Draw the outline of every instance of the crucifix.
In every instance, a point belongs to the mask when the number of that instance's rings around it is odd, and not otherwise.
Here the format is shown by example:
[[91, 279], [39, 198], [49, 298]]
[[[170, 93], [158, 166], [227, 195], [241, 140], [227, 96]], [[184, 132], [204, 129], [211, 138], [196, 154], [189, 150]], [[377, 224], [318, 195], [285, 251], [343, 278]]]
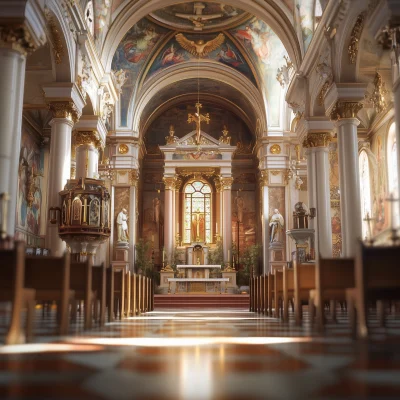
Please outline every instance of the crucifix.
[[175, 13], [176, 17], [190, 20], [192, 22], [194, 26], [194, 30], [198, 30], [201, 31], [203, 27], [205, 22], [223, 17], [224, 14], [222, 13], [203, 15], [203, 11], [205, 7], [206, 7], [204, 3], [199, 2], [195, 2], [194, 5], [194, 14], [189, 14]]
[[188, 114], [188, 118], [187, 122], [190, 123], [195, 122], [196, 124], [196, 141], [197, 145], [200, 145], [201, 127], [201, 122], [203, 121], [209, 124], [210, 120], [209, 113], [205, 114], [204, 115], [200, 113], [200, 108], [201, 110], [202, 106], [199, 102], [195, 104], [197, 112], [194, 115], [190, 113]]

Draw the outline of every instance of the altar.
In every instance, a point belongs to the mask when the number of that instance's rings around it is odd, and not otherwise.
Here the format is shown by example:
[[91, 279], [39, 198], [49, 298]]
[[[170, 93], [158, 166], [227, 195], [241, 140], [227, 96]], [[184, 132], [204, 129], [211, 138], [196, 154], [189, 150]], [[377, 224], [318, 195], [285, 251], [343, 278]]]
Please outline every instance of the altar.
[[225, 277], [221, 278], [210, 278], [210, 269], [221, 269], [221, 265], [192, 265], [177, 265], [178, 277], [171, 277], [167, 278], [168, 284], [168, 293], [172, 293], [176, 294], [181, 293], [208, 293], [212, 294], [221, 293], [226, 291], [226, 285], [230, 279]]

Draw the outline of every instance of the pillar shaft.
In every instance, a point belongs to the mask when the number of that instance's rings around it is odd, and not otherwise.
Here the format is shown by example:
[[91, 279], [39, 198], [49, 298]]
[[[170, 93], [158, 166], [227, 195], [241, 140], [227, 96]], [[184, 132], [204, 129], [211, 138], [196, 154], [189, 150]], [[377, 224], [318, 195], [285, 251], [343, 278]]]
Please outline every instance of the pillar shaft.
[[232, 244], [232, 238], [231, 215], [232, 211], [231, 210], [231, 189], [233, 181], [233, 177], [225, 177], [221, 179], [222, 200], [223, 204], [223, 244], [224, 262], [231, 262], [232, 256], [231, 248]]
[[[394, 93], [394, 102], [395, 114], [396, 136], [397, 158], [397, 176], [398, 182], [397, 186], [398, 190], [394, 195], [398, 198], [400, 197], [400, 77], [398, 77], [397, 81], [393, 89]], [[400, 217], [400, 199], [397, 204], [398, 204], [398, 214]]]
[[25, 55], [18, 51], [6, 48], [0, 48], [0, 94], [0, 117], [1, 123], [0, 146], [0, 193], [7, 193], [9, 197], [7, 216], [5, 216], [5, 226], [7, 235], [14, 237], [15, 227], [15, 221], [17, 198], [18, 172], [21, 140], [21, 131], [24, 87], [26, 58]]
[[340, 178], [341, 217], [342, 231], [342, 253], [344, 257], [351, 257], [355, 256], [356, 242], [362, 235], [361, 202], [360, 197], [360, 185], [358, 155], [357, 127], [360, 121], [355, 118], [345, 118], [337, 121], [338, 135], [339, 174]]
[[173, 220], [174, 208], [174, 202], [173, 202], [175, 187], [175, 177], [164, 177], [165, 191], [164, 208], [164, 246], [166, 254], [166, 261], [171, 263], [174, 246], [174, 239], [173, 234], [174, 230], [173, 225], [176, 222]]
[[332, 256], [332, 238], [329, 177], [329, 150], [328, 146], [331, 139], [330, 133], [326, 132], [318, 133], [314, 132], [308, 134], [302, 145], [307, 148], [307, 169], [309, 185], [308, 189], [309, 199], [309, 207], [316, 208], [316, 217], [310, 220], [309, 227], [315, 230], [315, 251], [322, 257], [328, 258]]
[[268, 175], [268, 171], [264, 169], [261, 173], [260, 184], [260, 188], [262, 199], [262, 207], [261, 214], [262, 222], [261, 220], [262, 238], [262, 244], [263, 266], [263, 273], [265, 274], [270, 271], [269, 258], [269, 243], [270, 239], [269, 230], [269, 198]]

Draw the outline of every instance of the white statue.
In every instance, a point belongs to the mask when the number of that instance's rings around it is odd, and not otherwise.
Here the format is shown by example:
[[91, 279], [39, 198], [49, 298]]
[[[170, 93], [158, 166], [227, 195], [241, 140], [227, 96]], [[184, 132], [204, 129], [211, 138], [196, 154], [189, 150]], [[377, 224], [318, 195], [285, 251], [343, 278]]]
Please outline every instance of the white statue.
[[279, 242], [280, 240], [280, 232], [282, 231], [284, 224], [284, 219], [282, 215], [280, 214], [278, 209], [274, 209], [274, 213], [271, 217], [270, 219], [269, 226], [271, 227], [270, 242]]
[[129, 237], [128, 233], [128, 229], [127, 220], [128, 220], [127, 211], [124, 207], [120, 212], [117, 217], [117, 231], [118, 237], [117, 241], [120, 242], [128, 242]]

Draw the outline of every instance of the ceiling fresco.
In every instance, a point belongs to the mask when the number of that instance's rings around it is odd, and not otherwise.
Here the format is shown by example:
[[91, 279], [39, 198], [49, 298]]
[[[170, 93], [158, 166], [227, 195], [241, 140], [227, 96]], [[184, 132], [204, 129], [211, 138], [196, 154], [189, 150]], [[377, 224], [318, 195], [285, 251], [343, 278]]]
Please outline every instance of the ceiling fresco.
[[[244, 57], [234, 43], [226, 35], [224, 42], [220, 47], [206, 55], [204, 59], [220, 62], [237, 70], [242, 73], [257, 87], [257, 84], [254, 76], [249, 66]], [[147, 76], [146, 79], [154, 75], [167, 67], [187, 61], [195, 61], [199, 58], [182, 48], [174, 36], [167, 44], [166, 44], [152, 64]], [[203, 35], [200, 38], [206, 42], [215, 38], [216, 34]], [[185, 35], [190, 40], [196, 40], [198, 37], [191, 35]]]
[[268, 103], [268, 126], [279, 126], [280, 118], [280, 107], [281, 103], [282, 89], [279, 83], [276, 79], [276, 73], [278, 68], [285, 63], [284, 57], [287, 53], [282, 43], [278, 37], [268, 25], [254, 17], [242, 25], [230, 31], [231, 34], [238, 39], [240, 43], [244, 46], [253, 61], [258, 68], [264, 81]]
[[144, 18], [132, 27], [125, 36], [119, 45], [115, 53], [112, 64], [112, 68], [115, 72], [123, 68], [126, 72], [127, 80], [122, 88], [121, 99], [121, 126], [127, 126], [127, 118], [129, 103], [136, 86], [138, 79], [137, 79], [149, 55], [155, 46], [169, 31], [165, 28], [151, 22], [148, 19]]
[[186, 31], [200, 30], [205, 31], [219, 29], [223, 29], [228, 26], [232, 26], [239, 23], [241, 19], [245, 18], [248, 14], [244, 11], [235, 7], [225, 4], [212, 2], [208, 3], [196, 2], [184, 2], [186, 3], [177, 4], [158, 10], [149, 15], [160, 23], [179, 30], [188, 30]]

